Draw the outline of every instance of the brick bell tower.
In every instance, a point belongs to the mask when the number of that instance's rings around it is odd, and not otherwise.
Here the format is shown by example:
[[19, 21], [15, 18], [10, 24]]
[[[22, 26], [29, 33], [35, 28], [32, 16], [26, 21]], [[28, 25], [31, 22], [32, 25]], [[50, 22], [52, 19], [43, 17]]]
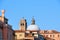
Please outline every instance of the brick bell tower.
[[27, 24], [26, 19], [22, 18], [20, 21], [20, 25], [19, 23], [20, 27], [20, 29], [21, 31], [25, 31], [27, 28]]

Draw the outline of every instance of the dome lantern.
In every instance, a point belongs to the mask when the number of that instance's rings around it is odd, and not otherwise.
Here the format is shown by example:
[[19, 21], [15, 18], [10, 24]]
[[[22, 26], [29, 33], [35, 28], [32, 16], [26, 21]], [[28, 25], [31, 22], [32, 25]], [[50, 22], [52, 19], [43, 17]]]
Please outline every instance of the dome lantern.
[[35, 20], [36, 19], [32, 18], [32, 23], [30, 24], [34, 25], [35, 24]]

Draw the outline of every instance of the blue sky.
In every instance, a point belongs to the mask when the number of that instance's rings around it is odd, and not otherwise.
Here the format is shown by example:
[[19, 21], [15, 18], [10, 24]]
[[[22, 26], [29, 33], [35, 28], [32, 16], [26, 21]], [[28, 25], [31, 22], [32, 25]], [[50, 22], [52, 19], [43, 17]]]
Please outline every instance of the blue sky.
[[[5, 17], [9, 19], [8, 23], [9, 21], [9, 24], [11, 24], [13, 29], [15, 30], [16, 28], [16, 30], [19, 29], [19, 22], [22, 17], [25, 17], [23, 18], [27, 19], [27, 24], [30, 25], [31, 24], [31, 20], [33, 16], [34, 16], [34, 17], [36, 21], [36, 25], [38, 25], [39, 26], [41, 30], [55, 30], [60, 31], [60, 0], [0, 0], [0, 10], [5, 9], [6, 13], [5, 11]], [[0, 14], [1, 16], [1, 11]]]

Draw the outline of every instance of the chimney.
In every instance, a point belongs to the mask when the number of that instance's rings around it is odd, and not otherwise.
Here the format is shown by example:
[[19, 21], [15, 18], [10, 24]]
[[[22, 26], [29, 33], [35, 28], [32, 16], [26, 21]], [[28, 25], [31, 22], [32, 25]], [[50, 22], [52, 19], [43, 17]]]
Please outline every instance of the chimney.
[[2, 17], [4, 17], [5, 10], [1, 10], [2, 14]]

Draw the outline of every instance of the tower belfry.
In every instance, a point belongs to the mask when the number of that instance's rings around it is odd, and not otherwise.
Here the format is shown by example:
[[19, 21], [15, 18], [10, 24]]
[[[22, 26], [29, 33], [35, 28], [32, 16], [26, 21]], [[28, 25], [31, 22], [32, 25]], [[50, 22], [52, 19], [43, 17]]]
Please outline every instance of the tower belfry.
[[27, 24], [26, 19], [22, 18], [20, 21], [20, 29], [21, 31], [25, 31], [27, 27]]

